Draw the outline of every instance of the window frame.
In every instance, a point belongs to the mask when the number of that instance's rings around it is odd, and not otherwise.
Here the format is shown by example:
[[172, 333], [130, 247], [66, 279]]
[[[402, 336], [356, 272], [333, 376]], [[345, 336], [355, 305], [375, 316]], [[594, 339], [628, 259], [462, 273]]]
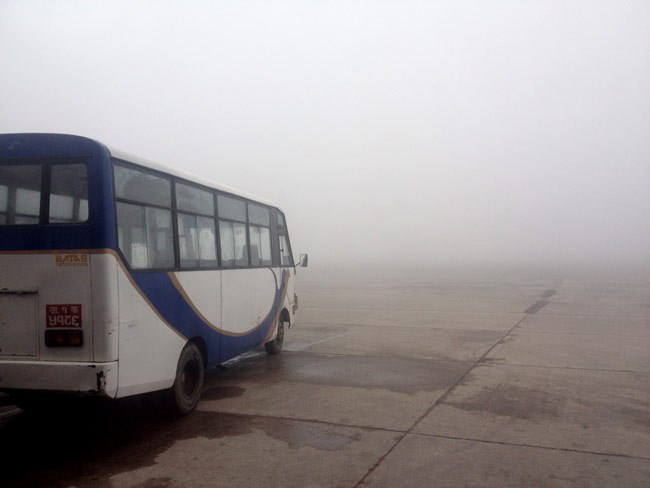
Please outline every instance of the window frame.
[[[91, 217], [90, 192], [89, 169], [86, 161], [74, 162], [70, 161], [58, 162], [49, 164], [46, 172], [47, 174], [47, 180], [46, 207], [47, 211], [46, 220], [46, 225], [60, 226], [81, 225], [86, 224], [90, 221]], [[51, 185], [52, 183], [52, 167], [66, 165], [80, 165], [78, 164], [84, 165], [86, 172], [87, 183], [88, 189], [87, 201], [88, 209], [88, 217], [85, 221], [67, 222], [50, 222]]]
[[[224, 266], [220, 253], [220, 258], [219, 262], [221, 269], [227, 270], [236, 269], [244, 269], [257, 268], [252, 266], [251, 267], [250, 244], [250, 238], [248, 226], [248, 200], [242, 197], [217, 190], [215, 190], [215, 201], [217, 206], [216, 208], [219, 246], [221, 243], [221, 235], [219, 223], [222, 221], [226, 222], [242, 224], [244, 225], [245, 235], [246, 256], [247, 264], [244, 265]], [[229, 218], [219, 216], [218, 200], [218, 196], [223, 196], [232, 199], [240, 201], [244, 204], [245, 221]]]
[[[116, 232], [116, 239], [118, 234], [117, 209], [117, 202], [171, 211], [172, 217], [174, 267], [156, 268], [133, 268], [116, 242], [116, 246], [123, 261], [132, 272], [171, 272], [250, 269], [267, 269], [281, 266], [279, 252], [276, 260], [276, 249], [274, 242], [279, 234], [279, 229], [275, 215], [282, 212], [276, 207], [233, 193], [212, 187], [172, 174], [115, 157], [111, 157], [111, 176], [113, 184], [112, 200], [114, 209]], [[215, 243], [217, 258], [215, 265], [205, 266], [182, 267], [180, 253], [180, 238], [178, 228], [178, 214], [197, 216], [213, 219], [215, 226]], [[114, 168], [115, 164], [157, 176], [169, 180], [171, 185], [171, 207], [145, 203], [115, 196], [115, 177]], [[247, 253], [247, 265], [223, 266], [221, 243], [220, 221], [244, 224]], [[179, 209], [177, 204], [176, 189], [176, 184], [180, 184], [208, 192], [212, 195], [214, 204], [214, 215], [200, 213]], [[261, 265], [251, 265], [250, 231], [249, 225], [268, 228], [271, 240], [271, 264]], [[218, 196], [228, 197], [243, 202], [245, 206], [246, 219], [243, 221], [219, 216]], [[250, 223], [248, 208], [249, 203], [269, 210], [270, 226]], [[281, 228], [291, 248], [286, 225]], [[76, 225], [74, 224], [51, 224], [55, 225]]]
[[[178, 264], [178, 247], [176, 241], [177, 230], [174, 211], [175, 197], [172, 182], [173, 177], [166, 173], [132, 163], [119, 158], [111, 157], [111, 164], [112, 191], [113, 209], [115, 217], [115, 226], [116, 247], [123, 261], [132, 272], [167, 272], [179, 269]], [[173, 250], [172, 254], [174, 263], [172, 267], [156, 268], [134, 268], [126, 257], [119, 245], [119, 227], [117, 207], [118, 202], [139, 206], [144, 208], [148, 207], [157, 209], [170, 211], [171, 215], [172, 239]], [[148, 172], [162, 178], [170, 180], [171, 207], [167, 207], [123, 198], [116, 195], [115, 174], [115, 166], [116, 164], [142, 172]]]
[[[277, 267], [286, 268], [291, 268], [296, 266], [293, 254], [292, 247], [289, 235], [286, 221], [286, 217], [283, 212], [276, 208], [276, 214], [275, 225], [277, 230], [275, 238], [277, 243], [278, 261]], [[284, 236], [288, 245], [289, 249], [289, 254], [291, 258], [291, 264], [283, 265], [279, 246], [279, 242], [280, 236]], [[283, 225], [280, 226], [278, 216], [282, 216], [283, 221]]]
[[[273, 213], [272, 209], [273, 208], [258, 202], [250, 201], [246, 203], [246, 210], [247, 220], [246, 229], [248, 244], [249, 263], [251, 268], [266, 268], [274, 266], [272, 238], [272, 223]], [[269, 264], [252, 265], [251, 242], [250, 235], [251, 227], [266, 228], [269, 230], [270, 248], [269, 250], [271, 259]], [[269, 226], [251, 222], [249, 207], [251, 205], [267, 210], [269, 219]], [[261, 257], [261, 249], [258, 251]], [[261, 234], [260, 236], [260, 242], [261, 240]]]
[[[176, 265], [174, 269], [178, 271], [215, 270], [221, 269], [221, 255], [220, 238], [218, 224], [218, 213], [216, 193], [214, 189], [188, 180], [170, 175], [172, 183], [172, 208], [174, 235], [175, 257]], [[186, 215], [198, 216], [212, 219], [215, 224], [215, 234], [216, 264], [209, 266], [198, 266], [184, 267], [181, 265], [180, 248], [180, 235], [178, 229], [178, 213]], [[214, 211], [213, 215], [198, 213], [180, 209], [178, 207], [176, 196], [176, 186], [179, 182], [182, 185], [190, 187], [210, 193], [213, 199]]]
[[0, 166], [25, 166], [36, 165], [40, 166], [41, 174], [39, 202], [39, 215], [37, 223], [29, 224], [1, 224], [0, 228], [14, 228], [27, 229], [39, 227], [76, 227], [92, 225], [94, 222], [94, 214], [91, 202], [90, 191], [88, 193], [88, 217], [85, 221], [69, 222], [49, 222], [51, 179], [51, 170], [52, 166], [63, 165], [84, 165], [88, 182], [88, 189], [90, 190], [90, 171], [88, 158], [82, 157], [56, 157], [52, 158], [48, 157], [42, 158], [16, 159], [2, 160]]

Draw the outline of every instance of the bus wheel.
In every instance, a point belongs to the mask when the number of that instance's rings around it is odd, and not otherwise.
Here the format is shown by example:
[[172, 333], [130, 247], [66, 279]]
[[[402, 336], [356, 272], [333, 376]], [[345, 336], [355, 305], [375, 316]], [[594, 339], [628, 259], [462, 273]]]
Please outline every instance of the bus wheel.
[[275, 339], [264, 344], [266, 352], [270, 355], [276, 355], [280, 353], [282, 349], [284, 337], [284, 323], [281, 319], [278, 323], [278, 327]]
[[178, 364], [175, 381], [172, 390], [172, 405], [178, 414], [185, 415], [192, 411], [198, 403], [201, 396], [204, 377], [204, 366], [202, 354], [196, 344], [192, 343], [188, 343], [181, 353]]

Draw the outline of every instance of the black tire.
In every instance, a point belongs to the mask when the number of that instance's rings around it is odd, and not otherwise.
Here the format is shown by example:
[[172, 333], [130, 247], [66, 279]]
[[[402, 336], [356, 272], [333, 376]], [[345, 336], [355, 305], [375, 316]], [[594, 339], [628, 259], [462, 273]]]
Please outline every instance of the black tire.
[[178, 414], [185, 415], [194, 410], [201, 396], [204, 377], [204, 366], [203, 357], [197, 345], [193, 343], [188, 343], [183, 350], [180, 355], [177, 368], [175, 381], [171, 391], [171, 403], [174, 411]]
[[284, 321], [280, 320], [277, 327], [278, 327], [276, 337], [275, 339], [271, 341], [264, 344], [265, 350], [268, 355], [275, 355], [279, 354], [282, 350], [283, 343], [284, 337]]
[[12, 395], [12, 402], [23, 411], [35, 413], [45, 412], [48, 408], [49, 398], [42, 394], [30, 393], [17, 393]]

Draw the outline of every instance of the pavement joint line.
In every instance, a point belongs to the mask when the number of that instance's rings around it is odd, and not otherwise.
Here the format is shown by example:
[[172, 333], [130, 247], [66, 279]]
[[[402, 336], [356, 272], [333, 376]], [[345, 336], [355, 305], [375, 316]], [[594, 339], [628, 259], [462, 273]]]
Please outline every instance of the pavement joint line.
[[291, 350], [289, 345], [285, 352], [292, 354], [296, 354], [300, 353], [304, 354], [326, 356], [332, 356], [336, 357], [347, 356], [371, 358], [384, 359], [406, 359], [420, 361], [442, 362], [459, 363], [465, 363], [472, 364], [475, 362], [470, 359], [466, 360], [454, 359], [449, 359], [427, 358], [402, 355], [394, 355], [360, 354], [342, 353], [322, 352], [299, 350]]
[[560, 332], [550, 331], [523, 330], [521, 332], [524, 334], [542, 334], [565, 335], [582, 335], [597, 336], [616, 337], [639, 338], [650, 338], [650, 335], [643, 335], [621, 334], [612, 334], [589, 332], [566, 332], [558, 331]]
[[496, 365], [501, 366], [524, 367], [534, 368], [553, 369], [575, 370], [582, 371], [607, 372], [616, 373], [649, 374], [650, 374], [650, 371], [641, 371], [617, 369], [593, 368], [580, 367], [562, 366], [538, 365], [530, 364], [500, 362], [486, 358], [480, 365]]
[[277, 420], [283, 420], [297, 422], [310, 423], [329, 426], [349, 428], [359, 429], [369, 431], [376, 431], [401, 434], [406, 434], [407, 430], [393, 429], [382, 427], [343, 423], [307, 418], [286, 417], [274, 415], [252, 414], [238, 412], [218, 411], [199, 409], [202, 412], [228, 416]]
[[354, 332], [348, 332], [346, 333], [337, 335], [320, 340], [313, 342], [303, 346], [299, 349], [297, 350], [300, 351], [306, 349], [315, 345], [339, 338], [347, 336], [353, 333]]
[[471, 371], [475, 369], [482, 359], [484, 358], [512, 332], [518, 326], [531, 314], [524, 314], [524, 316], [519, 320], [494, 344], [476, 361], [471, 364], [473, 365], [464, 372], [454, 384], [453, 384], [429, 407], [425, 411], [406, 432], [399, 436], [395, 443], [388, 449], [366, 473], [357, 483], [353, 488], [359, 488], [372, 473], [376, 470], [386, 457], [392, 453], [407, 435], [411, 433], [415, 428], [424, 418], [430, 414], [432, 410], [442, 402], [450, 393], [456, 387], [466, 378]]
[[617, 314], [595, 313], [564, 313], [544, 311], [540, 310], [536, 315], [543, 316], [551, 316], [574, 317], [594, 317], [609, 318], [624, 319], [628, 318], [637, 319], [646, 319], [650, 318], [650, 315], [642, 314]]
[[[314, 325], [338, 327], [342, 326], [351, 327], [368, 327], [373, 328], [396, 329], [410, 329], [433, 330], [452, 330], [475, 331], [490, 331], [499, 332], [505, 329], [498, 329], [490, 329], [484, 328], [480, 329], [472, 328], [443, 327], [418, 326], [408, 325], [386, 324], [387, 325], [377, 324], [363, 324], [359, 323], [353, 324], [324, 324], [326, 323], [316, 324], [314, 323], [309, 325]], [[304, 330], [309, 330], [308, 328]]]
[[[524, 312], [518, 311], [511, 311], [507, 310], [503, 311], [473, 311], [455, 310], [433, 309], [392, 308], [365, 308], [359, 309], [355, 308], [351, 309], [347, 308], [340, 308], [335, 310], [350, 312], [348, 311], [366, 312], [364, 311], [373, 312], [404, 312], [427, 313], [461, 314], [466, 315], [520, 315]], [[329, 308], [312, 308], [312, 310], [332, 310]], [[302, 322], [300, 323], [311, 324], [318, 324], [321, 322]], [[305, 311], [308, 307], [301, 307], [301, 310]]]
[[[477, 312], [449, 310], [425, 310], [403, 309], [338, 309], [341, 310], [364, 311], [369, 310], [409, 312], [430, 313], [459, 314], [466, 315], [520, 315], [524, 312], [506, 311], [499, 312], [481, 311]], [[624, 319], [628, 318], [649, 319], [650, 315], [646, 314], [621, 314], [599, 313], [566, 313], [543, 310], [537, 311], [536, 315], [551, 316], [578, 317], [596, 317]], [[357, 324], [343, 324], [323, 322], [319, 321], [311, 322], [301, 320], [300, 324], [317, 325], [359, 325]], [[330, 310], [328, 309], [315, 309], [318, 310]]]
[[650, 457], [632, 455], [619, 453], [603, 452], [557, 447], [537, 445], [532, 444], [500, 441], [462, 437], [416, 432], [409, 432], [410, 435], [422, 436], [464, 441], [484, 443], [509, 446], [524, 447], [556, 451], [568, 452], [585, 454], [602, 456], [617, 457], [642, 460], [650, 460]]

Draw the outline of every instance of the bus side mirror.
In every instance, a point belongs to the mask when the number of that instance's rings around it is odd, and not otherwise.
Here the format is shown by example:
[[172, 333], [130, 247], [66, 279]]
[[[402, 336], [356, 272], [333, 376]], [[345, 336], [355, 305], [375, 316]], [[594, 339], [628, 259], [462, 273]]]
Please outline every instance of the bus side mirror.
[[305, 268], [308, 267], [308, 254], [300, 254], [299, 262], [298, 266], [301, 267]]

